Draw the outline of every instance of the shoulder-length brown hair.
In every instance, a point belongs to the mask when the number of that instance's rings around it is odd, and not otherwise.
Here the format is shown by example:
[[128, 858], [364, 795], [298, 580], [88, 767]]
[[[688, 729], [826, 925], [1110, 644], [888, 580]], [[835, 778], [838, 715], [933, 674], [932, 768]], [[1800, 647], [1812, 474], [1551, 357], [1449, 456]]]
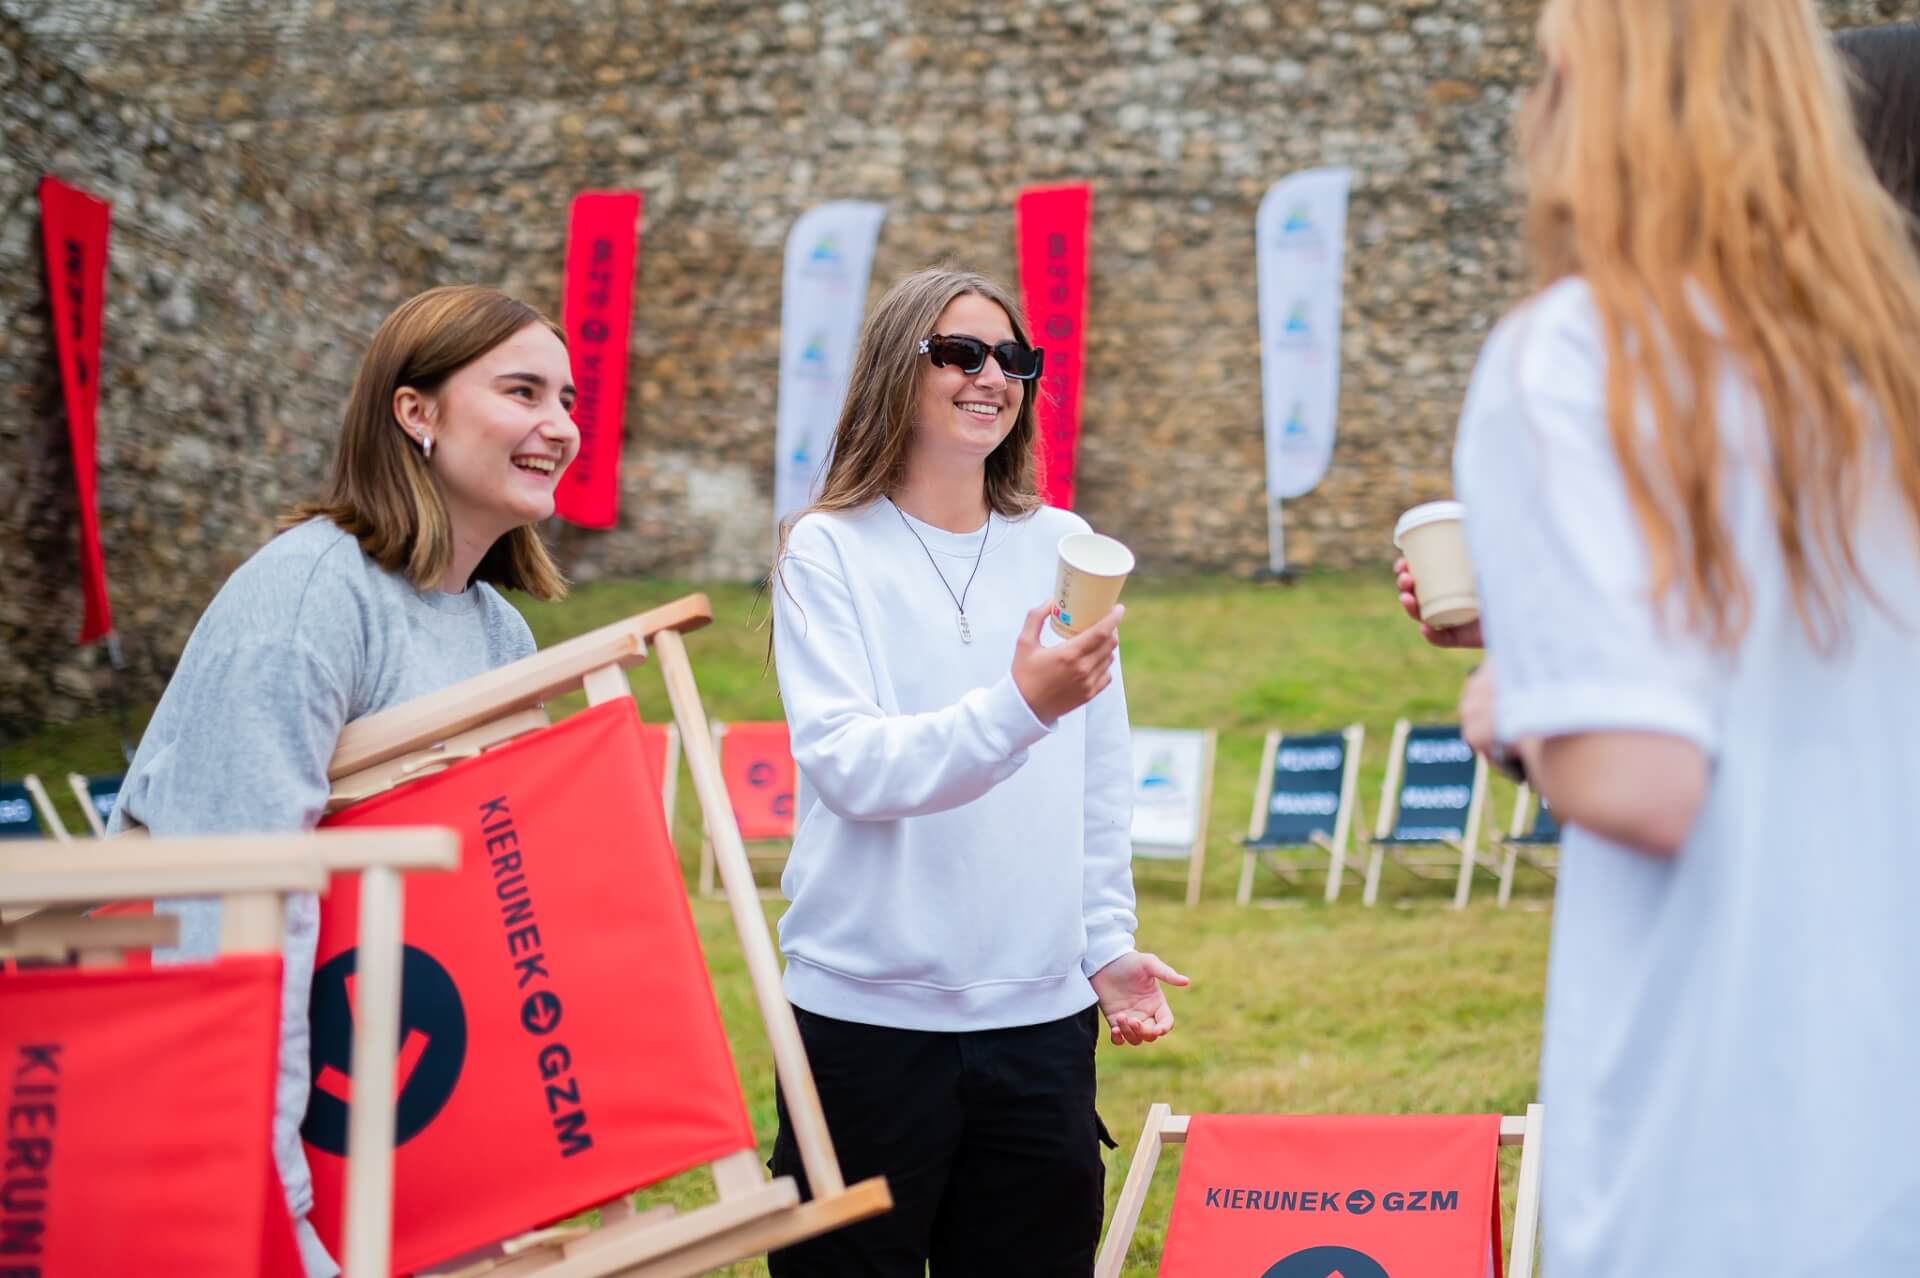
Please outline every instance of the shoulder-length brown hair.
[[[435, 395], [455, 372], [530, 325], [543, 324], [566, 344], [563, 330], [535, 308], [487, 287], [462, 285], [434, 288], [407, 300], [383, 321], [360, 365], [348, 401], [330, 486], [318, 500], [301, 502], [281, 520], [284, 528], [319, 516], [355, 537], [363, 551], [384, 569], [403, 575], [420, 590], [438, 588], [453, 556], [452, 524], [426, 458], [393, 414], [394, 395], [402, 386]], [[526, 592], [546, 602], [564, 598], [567, 586], [535, 526], [516, 527], [496, 540], [478, 565], [471, 579]]]
[[[855, 510], [893, 492], [904, 477], [914, 429], [913, 412], [921, 381], [930, 365], [919, 353], [919, 342], [931, 334], [944, 309], [961, 295], [976, 294], [1004, 310], [1017, 340], [1029, 342], [1024, 315], [1011, 293], [991, 279], [970, 271], [933, 267], [910, 274], [889, 288], [864, 322], [853, 359], [846, 398], [835, 429], [828, 472], [817, 500], [783, 525], [779, 542], [783, 549], [788, 528], [807, 512]], [[985, 496], [991, 511], [1013, 519], [1039, 508], [1035, 406], [1039, 391], [1038, 380], [1027, 383], [1013, 428], [985, 463]]]
[[1714, 371], [1729, 358], [1756, 386], [1765, 419], [1772, 521], [1799, 619], [1815, 645], [1828, 650], [1844, 638], [1845, 591], [1866, 586], [1853, 539], [1858, 497], [1883, 448], [1892, 484], [1920, 532], [1920, 269], [1902, 212], [1878, 182], [1855, 130], [1842, 69], [1807, 0], [1550, 0], [1541, 20], [1541, 44], [1555, 65], [1523, 120], [1522, 143], [1528, 174], [1528, 227], [1538, 286], [1577, 274], [1590, 286], [1605, 337], [1610, 437], [1650, 553], [1657, 597], [1678, 603], [1687, 630], [1730, 650], [1750, 622], [1751, 590], [1727, 523]]

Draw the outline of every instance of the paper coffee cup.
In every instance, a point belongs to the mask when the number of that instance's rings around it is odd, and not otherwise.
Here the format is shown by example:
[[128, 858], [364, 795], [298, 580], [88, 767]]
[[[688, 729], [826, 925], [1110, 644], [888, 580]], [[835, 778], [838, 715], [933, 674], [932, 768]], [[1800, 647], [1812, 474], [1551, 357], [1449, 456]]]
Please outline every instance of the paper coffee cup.
[[1403, 513], [1396, 526], [1392, 539], [1407, 561], [1414, 579], [1421, 620], [1433, 628], [1450, 628], [1476, 620], [1480, 613], [1464, 528], [1464, 507], [1457, 501], [1438, 501], [1417, 506]]
[[1125, 581], [1135, 566], [1135, 557], [1125, 545], [1110, 537], [1092, 533], [1073, 533], [1061, 539], [1058, 546], [1058, 565], [1050, 625], [1062, 636], [1075, 636], [1106, 616], [1116, 604]]

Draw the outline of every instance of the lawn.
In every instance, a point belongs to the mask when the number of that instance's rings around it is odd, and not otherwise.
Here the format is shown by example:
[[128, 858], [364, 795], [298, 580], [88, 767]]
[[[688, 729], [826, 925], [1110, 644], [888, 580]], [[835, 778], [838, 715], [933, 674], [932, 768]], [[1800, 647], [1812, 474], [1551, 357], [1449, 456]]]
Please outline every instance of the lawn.
[[[1166, 1100], [1178, 1112], [1518, 1112], [1533, 1095], [1548, 925], [1547, 884], [1522, 878], [1514, 909], [1498, 910], [1484, 878], [1464, 914], [1445, 908], [1452, 885], [1423, 883], [1388, 867], [1379, 909], [1362, 909], [1355, 880], [1333, 907], [1320, 903], [1317, 874], [1300, 889], [1263, 877], [1258, 890], [1290, 899], [1279, 908], [1238, 908], [1232, 903], [1242, 858], [1233, 838], [1245, 830], [1265, 731], [1366, 726], [1361, 815], [1372, 822], [1394, 718], [1447, 721], [1470, 656], [1428, 650], [1397, 608], [1388, 576], [1374, 573], [1310, 575], [1290, 587], [1207, 578], [1131, 584], [1122, 638], [1129, 702], [1135, 724], [1218, 729], [1218, 758], [1202, 904], [1183, 906], [1184, 866], [1141, 869], [1139, 940], [1194, 979], [1175, 999], [1179, 1027], [1170, 1039], [1146, 1049], [1101, 1049], [1100, 1109], [1122, 1148], [1107, 1155], [1109, 1207], [1117, 1194], [1149, 1103]], [[717, 621], [688, 642], [709, 715], [726, 720], [778, 717], [777, 687], [766, 665], [765, 601], [751, 588], [650, 581], [590, 585], [562, 606], [523, 606], [542, 646], [698, 588], [710, 594]], [[723, 902], [697, 900], [694, 908], [763, 1154], [773, 1134], [772, 1068]], [[118, 769], [117, 729], [105, 719], [49, 728], [0, 752], [0, 775]], [[1152, 1274], [1179, 1159], [1164, 1156], [1126, 1273]], [[700, 822], [690, 786], [682, 780], [675, 829], [689, 883], [697, 865]], [[711, 1198], [711, 1185], [686, 1176], [646, 1191], [642, 1201], [693, 1205]], [[632, 678], [644, 717], [669, 716], [661, 680], [643, 665]], [[1506, 821], [1513, 792], [1496, 782], [1488, 820]], [[1503, 1200], [1511, 1209], [1515, 1155], [1503, 1156]], [[733, 1267], [733, 1275], [765, 1274], [758, 1261]], [[70, 827], [81, 818], [63, 794]]]

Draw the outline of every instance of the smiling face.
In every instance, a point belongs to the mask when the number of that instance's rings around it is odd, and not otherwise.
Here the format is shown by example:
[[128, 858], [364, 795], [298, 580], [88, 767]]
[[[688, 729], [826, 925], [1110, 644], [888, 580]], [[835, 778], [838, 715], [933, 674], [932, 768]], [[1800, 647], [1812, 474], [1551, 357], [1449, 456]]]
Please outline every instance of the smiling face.
[[402, 386], [395, 394], [394, 414], [416, 441], [427, 435], [434, 443], [429, 467], [441, 491], [457, 539], [487, 544], [511, 529], [543, 520], [553, 514], [557, 481], [579, 450], [579, 433], [570, 416], [575, 397], [565, 345], [543, 323], [530, 324], [450, 375], [436, 393], [430, 395]]
[[[1012, 431], [1025, 393], [1025, 383], [1007, 378], [991, 354], [977, 373], [967, 374], [952, 366], [938, 367], [922, 357], [915, 403], [913, 451], [916, 459], [979, 466]], [[979, 295], [970, 293], [957, 296], [942, 312], [932, 330], [943, 335], [973, 337], [990, 346], [1017, 338], [1006, 312], [999, 305]]]

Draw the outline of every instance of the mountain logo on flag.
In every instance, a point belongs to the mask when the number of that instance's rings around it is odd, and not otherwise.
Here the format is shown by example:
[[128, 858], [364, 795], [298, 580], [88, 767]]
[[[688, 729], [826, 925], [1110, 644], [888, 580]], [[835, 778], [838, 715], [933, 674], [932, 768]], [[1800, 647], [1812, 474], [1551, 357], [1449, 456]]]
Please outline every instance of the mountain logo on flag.
[[[408, 944], [403, 948], [400, 1045], [398, 1057], [396, 1146], [403, 1145], [424, 1131], [452, 1097], [466, 1060], [468, 1024], [459, 990], [445, 967], [423, 950]], [[301, 1135], [312, 1145], [341, 1157], [346, 1154], [355, 1017], [354, 976], [358, 949], [345, 949], [315, 971], [309, 1014], [312, 1091]]]

